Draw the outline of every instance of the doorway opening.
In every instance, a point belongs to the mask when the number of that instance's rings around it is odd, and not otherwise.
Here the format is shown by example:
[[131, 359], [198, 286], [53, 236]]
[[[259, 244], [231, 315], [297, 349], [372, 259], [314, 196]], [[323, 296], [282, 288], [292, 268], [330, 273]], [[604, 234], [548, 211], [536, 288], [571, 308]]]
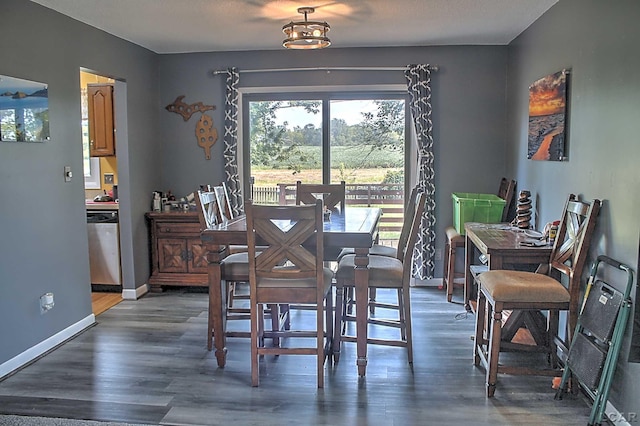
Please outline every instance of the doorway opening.
[[80, 70], [81, 114], [85, 202], [87, 213], [87, 226], [89, 242], [89, 255], [93, 314], [97, 315], [122, 301], [122, 276], [120, 251], [118, 173], [116, 150], [115, 99], [115, 79], [84, 70]]

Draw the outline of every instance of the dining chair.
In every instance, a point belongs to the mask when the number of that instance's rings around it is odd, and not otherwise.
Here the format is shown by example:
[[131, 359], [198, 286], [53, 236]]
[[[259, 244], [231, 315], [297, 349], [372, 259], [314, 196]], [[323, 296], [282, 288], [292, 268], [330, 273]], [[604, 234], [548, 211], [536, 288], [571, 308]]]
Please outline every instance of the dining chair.
[[342, 181], [338, 184], [307, 184], [297, 180], [296, 185], [296, 205], [315, 204], [317, 199], [322, 199], [325, 210], [334, 211], [343, 213], [346, 205], [346, 186], [344, 181]]
[[[337, 184], [309, 184], [296, 181], [296, 205], [304, 205], [315, 204], [317, 199], [321, 199], [323, 202], [324, 209], [334, 213], [344, 213], [346, 205], [346, 186], [344, 180]], [[325, 262], [336, 262], [340, 252], [339, 248], [328, 250], [324, 255]]]
[[[456, 260], [456, 253], [457, 249], [465, 247], [465, 236], [460, 234], [454, 226], [449, 226], [444, 229], [446, 237], [445, 241], [443, 265], [444, 269], [443, 274], [443, 286], [446, 290], [448, 303], [452, 301], [455, 282], [456, 279], [464, 278], [464, 272], [456, 272], [455, 268]], [[505, 200], [501, 221], [506, 222], [510, 218], [516, 181], [502, 177], [497, 193], [497, 196]]]
[[[249, 269], [248, 252], [244, 251], [227, 255], [221, 262], [221, 279], [225, 281], [227, 290], [226, 293], [226, 320], [250, 320], [250, 309], [243, 307], [234, 307], [232, 302], [234, 295], [235, 285], [240, 282], [245, 283], [249, 283]], [[217, 212], [217, 199], [214, 191], [208, 191], [198, 190], [195, 199], [201, 229], [206, 229], [214, 227], [218, 224], [216, 210]], [[281, 314], [279, 310], [270, 306], [267, 315], [272, 319], [272, 328], [276, 329], [285, 327], [288, 320], [286, 311]], [[250, 337], [250, 331], [227, 331], [227, 337]], [[210, 317], [208, 324], [208, 341], [213, 335], [213, 324]], [[275, 339], [274, 344], [279, 343]]]
[[198, 216], [201, 228], [202, 229], [210, 228], [219, 223], [218, 218], [218, 211], [217, 200], [214, 192], [208, 191], [198, 190], [195, 199], [197, 206]]
[[[217, 207], [217, 218], [220, 223], [233, 219], [235, 215], [231, 205], [228, 189], [224, 181], [219, 185], [212, 188], [215, 195]], [[248, 307], [242, 307], [234, 306], [234, 302], [249, 299], [248, 290], [244, 291], [244, 286], [248, 287], [247, 282], [229, 282], [228, 285], [227, 309], [232, 313], [245, 314], [248, 319], [249, 311]], [[233, 254], [247, 252], [247, 245], [229, 245], [227, 248], [229, 254]]]
[[[409, 364], [413, 362], [410, 289], [413, 250], [415, 246], [422, 217], [425, 209], [426, 197], [423, 193], [418, 193], [406, 243], [397, 247], [396, 257], [370, 255], [368, 267], [369, 289], [396, 289], [397, 303], [385, 303], [375, 302], [377, 307], [384, 309], [377, 310], [375, 316], [371, 314], [369, 309], [364, 313], [355, 312], [355, 316], [347, 312], [347, 298], [345, 288], [355, 288], [355, 255], [345, 255], [339, 262], [335, 276], [336, 280], [336, 310], [334, 331], [335, 335], [335, 341], [333, 354], [335, 362], [339, 360], [341, 340], [352, 342], [357, 341], [357, 336], [349, 335], [347, 323], [356, 320], [357, 315], [367, 315], [369, 324], [399, 329], [399, 339], [367, 336], [367, 344], [373, 344], [406, 347]], [[379, 311], [385, 309], [397, 311], [397, 316], [379, 316]]]
[[[315, 355], [317, 359], [317, 386], [321, 389], [324, 385], [324, 361], [330, 353], [333, 333], [332, 270], [324, 267], [322, 256], [324, 246], [323, 237], [323, 203], [319, 199], [313, 205], [285, 206], [254, 205], [251, 200], [247, 200], [245, 205], [247, 225], [247, 239], [249, 251], [249, 263], [251, 318], [251, 386], [259, 386], [259, 356], [288, 354], [295, 355]], [[291, 324], [292, 330], [265, 331], [263, 317], [263, 305], [296, 304], [315, 304], [315, 327], [310, 330], [308, 324]], [[265, 347], [263, 343], [265, 337], [280, 337], [281, 347]], [[315, 345], [311, 347], [307, 340], [300, 340], [299, 344], [294, 344], [295, 338], [315, 338]], [[255, 248], [261, 246], [260, 251]]]
[[218, 216], [219, 220], [223, 222], [231, 219], [234, 217], [232, 208], [231, 207], [226, 185], [222, 184], [213, 188], [216, 197], [218, 209]]
[[[409, 198], [404, 211], [403, 223], [397, 245], [398, 247], [405, 246], [410, 230], [416, 203], [417, 195], [419, 191], [418, 186], [415, 186], [411, 191]], [[374, 243], [369, 252], [370, 255], [374, 255], [392, 257], [397, 257], [397, 247]], [[352, 248], [343, 248], [338, 257], [340, 259], [346, 255], [355, 254], [355, 250]]]
[[[417, 185], [411, 190], [409, 199], [404, 211], [403, 224], [400, 235], [398, 240], [397, 247], [390, 246], [377, 243], [373, 244], [369, 251], [369, 255], [385, 256], [390, 257], [397, 257], [398, 247], [403, 247], [406, 243], [410, 230], [416, 203], [417, 196], [419, 189]], [[375, 314], [376, 300], [376, 292], [375, 288], [371, 288], [369, 292], [369, 307], [371, 314]], [[355, 303], [354, 293], [348, 290], [347, 297], [347, 312], [350, 314]], [[356, 254], [354, 248], [343, 248], [338, 256], [338, 262], [343, 256]]]
[[[567, 345], [561, 338], [562, 334], [559, 325], [559, 311], [568, 311], [565, 333], [568, 343], [577, 323], [582, 275], [600, 207], [602, 201], [595, 199], [590, 203], [579, 201], [575, 195], [570, 194], [565, 205], [557, 236], [548, 263], [542, 264], [536, 272], [509, 270], [491, 270], [477, 275], [478, 292], [474, 346], [474, 365], [479, 366], [481, 362], [486, 371], [487, 396], [492, 397], [495, 392], [498, 373], [521, 375], [548, 375], [559, 376], [563, 373], [557, 366], [558, 350], [567, 353]], [[536, 368], [530, 365], [499, 365], [499, 353], [506, 350], [513, 351], [540, 352], [546, 354], [550, 365], [543, 368]], [[511, 341], [521, 326], [526, 326], [536, 343], [525, 344]], [[503, 325], [503, 315], [507, 311], [512, 311]], [[541, 311], [548, 311], [546, 319]]]

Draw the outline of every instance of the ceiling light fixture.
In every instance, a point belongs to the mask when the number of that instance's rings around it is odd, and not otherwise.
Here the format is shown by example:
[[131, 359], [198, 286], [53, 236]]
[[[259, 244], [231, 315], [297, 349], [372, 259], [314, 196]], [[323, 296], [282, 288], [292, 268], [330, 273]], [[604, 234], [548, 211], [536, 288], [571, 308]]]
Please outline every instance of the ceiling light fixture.
[[328, 22], [312, 21], [307, 20], [307, 15], [312, 13], [316, 10], [311, 7], [302, 7], [297, 9], [298, 13], [304, 14], [304, 21], [291, 22], [283, 26], [283, 31], [287, 38], [283, 42], [283, 47], [291, 49], [320, 49], [330, 46], [331, 42], [327, 35], [330, 28]]

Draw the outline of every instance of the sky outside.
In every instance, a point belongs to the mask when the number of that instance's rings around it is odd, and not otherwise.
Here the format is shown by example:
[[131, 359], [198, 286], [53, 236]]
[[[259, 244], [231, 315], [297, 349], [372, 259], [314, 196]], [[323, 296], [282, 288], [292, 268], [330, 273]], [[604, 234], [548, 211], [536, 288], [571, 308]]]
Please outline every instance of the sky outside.
[[[331, 114], [331, 118], [337, 118], [344, 119], [348, 125], [356, 124], [362, 122], [362, 112], [375, 112], [377, 108], [374, 102], [370, 100], [333, 100], [330, 102]], [[303, 127], [308, 124], [314, 124], [315, 128], [321, 126], [322, 117], [320, 113], [316, 114], [307, 113], [302, 107], [297, 108], [288, 108], [280, 109], [276, 115], [276, 120], [277, 124], [281, 124], [286, 120], [291, 130], [294, 126]]]

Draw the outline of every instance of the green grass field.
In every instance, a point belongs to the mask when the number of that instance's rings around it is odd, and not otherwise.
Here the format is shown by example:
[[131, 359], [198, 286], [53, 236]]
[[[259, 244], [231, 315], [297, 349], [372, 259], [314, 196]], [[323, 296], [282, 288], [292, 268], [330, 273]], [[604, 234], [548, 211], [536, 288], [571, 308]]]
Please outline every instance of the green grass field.
[[[400, 150], [372, 150], [370, 145], [354, 147], [346, 146], [331, 147], [331, 180], [337, 182], [343, 180], [348, 183], [381, 183], [388, 171], [403, 171], [404, 153]], [[299, 148], [306, 161], [301, 161], [296, 157], [289, 161], [275, 162], [268, 166], [251, 165], [251, 175], [255, 177], [256, 185], [268, 185], [293, 182], [299, 180], [311, 182], [321, 182], [321, 147], [304, 146]], [[300, 169], [294, 170], [293, 165]]]

